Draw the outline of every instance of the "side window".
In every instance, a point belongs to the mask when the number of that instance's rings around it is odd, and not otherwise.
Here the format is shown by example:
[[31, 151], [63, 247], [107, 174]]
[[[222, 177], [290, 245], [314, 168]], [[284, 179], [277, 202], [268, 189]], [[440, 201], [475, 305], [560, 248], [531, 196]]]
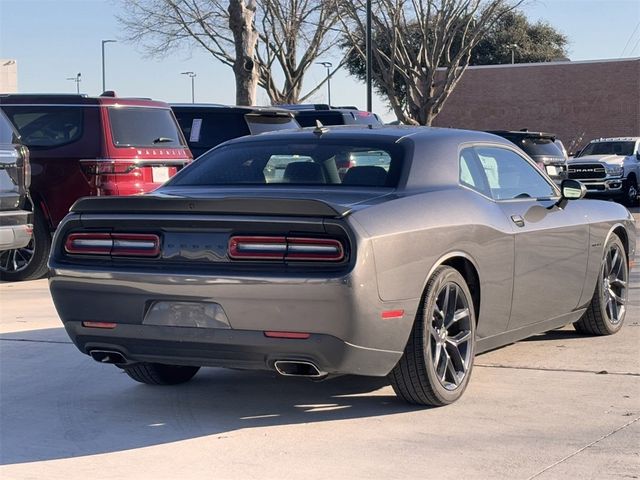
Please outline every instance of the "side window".
[[485, 174], [492, 197], [497, 200], [502, 200], [520, 198], [547, 198], [556, 195], [555, 190], [537, 169], [518, 154], [510, 150], [496, 147], [476, 147], [475, 149]]
[[482, 167], [473, 148], [468, 148], [461, 151], [459, 162], [459, 179], [460, 183], [481, 193], [489, 197], [492, 195], [488, 185], [485, 171]]
[[26, 106], [22, 107], [4, 107], [5, 111], [20, 134], [22, 142], [29, 147], [54, 147], [64, 145], [79, 140], [82, 135], [83, 117], [83, 109], [76, 107], [61, 107], [41, 106], [35, 107]]

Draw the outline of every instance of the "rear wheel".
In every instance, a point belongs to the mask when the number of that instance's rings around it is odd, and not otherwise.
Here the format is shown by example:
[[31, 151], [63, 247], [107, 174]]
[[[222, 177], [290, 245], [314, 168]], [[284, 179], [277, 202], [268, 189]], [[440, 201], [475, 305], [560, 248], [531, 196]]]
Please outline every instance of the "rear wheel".
[[39, 279], [45, 275], [48, 271], [47, 262], [51, 246], [51, 236], [47, 222], [42, 213], [39, 209], [34, 209], [33, 237], [29, 244], [22, 248], [0, 252], [0, 279], [7, 281], [18, 281]]
[[153, 385], [172, 385], [184, 383], [192, 379], [201, 367], [168, 365], [151, 363], [138, 363], [133, 365], [122, 367], [127, 375], [138, 382]]
[[591, 335], [610, 335], [615, 333], [622, 327], [626, 313], [626, 306], [628, 295], [628, 267], [627, 256], [623, 245], [619, 237], [612, 234], [605, 248], [597, 284], [590, 305], [580, 320], [574, 323], [574, 327], [578, 332]]
[[389, 375], [390, 382], [396, 394], [407, 402], [421, 405], [442, 406], [456, 401], [463, 393], [469, 381], [475, 353], [475, 316], [471, 294], [464, 279], [457, 270], [447, 266], [442, 266], [437, 268], [427, 285], [424, 295], [422, 305], [416, 317], [411, 334], [402, 357]]
[[635, 206], [638, 202], [638, 184], [636, 178], [632, 176], [627, 180], [625, 189], [624, 190], [624, 195], [623, 200], [625, 205], [629, 207]]

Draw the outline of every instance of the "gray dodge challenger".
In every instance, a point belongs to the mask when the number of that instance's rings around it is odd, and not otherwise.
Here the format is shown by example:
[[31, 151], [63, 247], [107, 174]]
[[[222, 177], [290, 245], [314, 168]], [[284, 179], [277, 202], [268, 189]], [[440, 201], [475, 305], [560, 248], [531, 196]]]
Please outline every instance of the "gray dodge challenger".
[[629, 273], [636, 243], [635, 222], [627, 209], [615, 203], [582, 199], [586, 189], [576, 180], [565, 180], [560, 188], [511, 142], [487, 133], [422, 127], [319, 127], [277, 132], [233, 140], [206, 153], [150, 195], [80, 199], [57, 230], [50, 259], [50, 289], [58, 312], [71, 339], [80, 350], [100, 362], [114, 364], [135, 380], [149, 384], [175, 384], [189, 381], [202, 366], [276, 370], [280, 375], [320, 378], [341, 374], [387, 376], [397, 395], [410, 403], [441, 406], [459, 399], [468, 384], [476, 354], [567, 324], [588, 335], [610, 335], [620, 330], [625, 319]]

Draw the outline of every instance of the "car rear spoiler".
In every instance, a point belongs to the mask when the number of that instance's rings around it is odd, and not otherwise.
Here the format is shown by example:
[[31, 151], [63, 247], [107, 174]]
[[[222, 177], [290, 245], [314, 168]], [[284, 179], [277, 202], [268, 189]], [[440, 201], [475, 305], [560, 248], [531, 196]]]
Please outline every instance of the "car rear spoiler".
[[312, 199], [292, 199], [261, 197], [240, 197], [212, 199], [182, 198], [172, 198], [149, 195], [144, 196], [110, 197], [91, 197], [81, 198], [73, 204], [70, 211], [76, 213], [196, 213], [219, 214], [244, 214], [274, 216], [341, 217], [349, 213], [350, 209], [343, 206]]

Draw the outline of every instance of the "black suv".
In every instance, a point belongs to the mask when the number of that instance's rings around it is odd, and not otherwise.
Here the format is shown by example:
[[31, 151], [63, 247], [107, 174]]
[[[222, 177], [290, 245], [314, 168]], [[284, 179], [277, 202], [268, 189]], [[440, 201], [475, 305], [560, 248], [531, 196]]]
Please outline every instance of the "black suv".
[[279, 106], [295, 112], [298, 123], [303, 127], [316, 127], [316, 121], [320, 121], [324, 126], [335, 125], [379, 125], [383, 123], [379, 117], [373, 113], [359, 110], [353, 106], [347, 106], [335, 107], [324, 104], [300, 104], [296, 105], [281, 105]]
[[527, 130], [513, 131], [497, 130], [488, 132], [502, 137], [510, 141], [516, 145], [531, 157], [536, 163], [540, 169], [544, 171], [558, 184], [567, 177], [567, 158], [555, 135], [550, 133], [536, 132], [531, 132]]
[[195, 158], [212, 148], [228, 140], [252, 134], [257, 134], [269, 131], [296, 128], [300, 127], [289, 110], [271, 107], [257, 107], [229, 106], [214, 104], [173, 104], [171, 107], [187, 141], [190, 150]]
[[32, 221], [31, 204], [28, 191], [30, 180], [30, 166], [27, 148], [22, 145], [16, 132], [6, 116], [0, 111], [0, 271], [11, 267], [16, 263], [23, 261], [22, 257], [23, 249], [31, 242], [32, 232]]

